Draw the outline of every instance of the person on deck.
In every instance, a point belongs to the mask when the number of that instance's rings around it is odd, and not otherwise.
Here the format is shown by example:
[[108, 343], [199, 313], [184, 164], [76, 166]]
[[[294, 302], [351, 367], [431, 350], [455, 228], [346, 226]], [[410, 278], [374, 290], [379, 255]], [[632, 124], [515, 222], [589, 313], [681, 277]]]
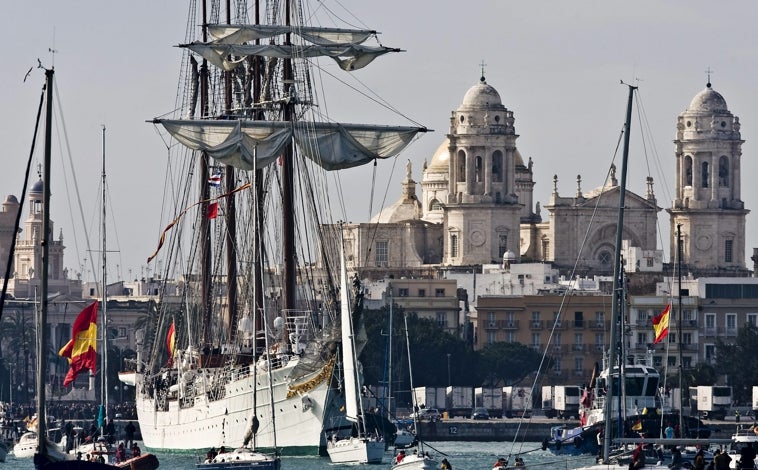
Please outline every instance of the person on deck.
[[130, 446], [132, 445], [134, 441], [134, 437], [136, 429], [132, 421], [129, 421], [125, 427], [124, 429], [126, 436], [126, 440]]
[[452, 470], [452, 466], [446, 458], [443, 458], [442, 462], [441, 460], [441, 470]]
[[740, 455], [739, 468], [744, 469], [752, 469], [756, 467], [754, 462], [756, 457], [756, 451], [753, 447], [752, 442], [748, 442], [748, 444], [740, 450]]

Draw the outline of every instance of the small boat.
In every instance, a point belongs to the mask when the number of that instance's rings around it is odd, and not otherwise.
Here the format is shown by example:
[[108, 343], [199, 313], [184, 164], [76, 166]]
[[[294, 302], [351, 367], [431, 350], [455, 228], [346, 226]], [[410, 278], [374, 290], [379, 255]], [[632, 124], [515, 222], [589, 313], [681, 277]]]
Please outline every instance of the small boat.
[[209, 455], [205, 461], [196, 465], [196, 470], [279, 470], [280, 466], [280, 459], [276, 456], [255, 451], [247, 447], [241, 447], [229, 452], [220, 452], [214, 455]]
[[357, 436], [339, 437], [335, 434], [327, 441], [327, 451], [332, 463], [353, 464], [377, 464], [382, 462], [385, 445], [384, 441], [373, 436], [368, 435], [366, 427], [366, 417], [363, 411], [361, 395], [358, 391], [361, 384], [359, 383], [357, 357], [355, 346], [352, 313], [350, 309], [349, 288], [344, 248], [341, 248], [341, 290], [340, 294], [341, 310], [341, 341], [342, 349], [346, 411], [346, 419], [354, 424], [357, 431]]

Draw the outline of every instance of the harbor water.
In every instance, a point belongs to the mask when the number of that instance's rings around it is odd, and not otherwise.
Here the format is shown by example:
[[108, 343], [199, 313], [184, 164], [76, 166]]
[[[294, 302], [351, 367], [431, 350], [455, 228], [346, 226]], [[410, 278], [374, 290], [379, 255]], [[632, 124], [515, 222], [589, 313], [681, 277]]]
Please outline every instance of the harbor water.
[[[571, 469], [591, 464], [595, 459], [591, 456], [582, 456], [556, 455], [542, 450], [539, 442], [522, 442], [518, 443], [502, 442], [446, 442], [431, 442], [424, 447], [438, 462], [445, 458], [451, 463], [454, 470], [491, 470], [498, 457], [509, 457], [509, 468], [513, 467], [516, 455], [520, 455], [529, 467], [534, 468]], [[357, 467], [332, 464], [328, 457], [299, 457], [287, 456], [282, 458], [281, 470], [335, 470], [342, 467], [355, 469]], [[168, 470], [181, 469], [194, 470], [198, 457], [193, 455], [156, 452], [160, 465], [160, 469]], [[18, 460], [12, 455], [8, 455], [5, 463], [0, 463], [0, 470], [32, 470], [34, 466], [31, 459]], [[383, 463], [365, 467], [372, 469], [390, 469], [393, 455], [391, 450], [386, 452]]]

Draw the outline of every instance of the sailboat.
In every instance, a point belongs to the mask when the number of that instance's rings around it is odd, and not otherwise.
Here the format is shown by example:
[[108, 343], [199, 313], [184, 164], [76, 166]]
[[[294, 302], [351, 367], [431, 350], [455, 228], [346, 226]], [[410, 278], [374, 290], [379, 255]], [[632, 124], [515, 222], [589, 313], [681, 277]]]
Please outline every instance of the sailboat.
[[[400, 450], [394, 459], [392, 468], [395, 470], [430, 470], [436, 468], [436, 462], [424, 448], [423, 441], [417, 440], [416, 445], [410, 450]], [[410, 389], [414, 391], [413, 380], [413, 375], [411, 363], [411, 355], [408, 328], [407, 313], [404, 313], [406, 344], [407, 349], [410, 381]], [[416, 397], [416, 393], [411, 393], [413, 409], [417, 409]], [[418, 429], [416, 413], [412, 413], [413, 423], [413, 429]]]
[[[320, 119], [312, 78], [319, 57], [334, 60], [342, 71], [358, 70], [370, 64], [377, 57], [399, 49], [364, 44], [376, 31], [313, 27], [303, 22], [311, 16], [303, 1], [287, 0], [224, 11], [224, 2], [190, 2], [190, 13], [202, 15], [187, 22], [189, 26], [202, 25], [182, 47], [186, 52], [184, 97], [174, 119], [158, 118], [153, 121], [168, 132], [188, 158], [179, 172], [183, 178], [173, 211], [177, 216], [162, 233], [167, 246], [180, 246], [181, 234], [193, 236], [191, 258], [165, 248], [172, 261], [164, 264], [166, 280], [177, 274], [175, 266], [183, 262], [181, 288], [172, 305], [165, 296], [159, 304], [157, 331], [166, 331], [172, 314], [183, 320], [176, 336], [179, 349], [172, 367], [166, 367], [163, 342], [153, 340], [148, 356], [134, 373], [138, 419], [144, 443], [150, 449], [193, 450], [208, 449], [208, 430], [223, 431], [225, 444], [233, 448], [241, 446], [253, 428], [260, 449], [274, 448], [274, 424], [277, 431], [276, 447], [287, 453], [308, 454], [326, 450], [327, 423], [337, 422], [336, 430], [349, 424], [339, 420], [344, 402], [334, 383], [333, 373], [340, 336], [335, 281], [330, 278], [337, 256], [329, 244], [315, 239], [323, 234], [303, 227], [324, 218], [329, 203], [312, 199], [324, 191], [312, 185], [327, 171], [348, 168], [397, 155], [425, 128], [417, 126], [385, 126], [337, 123]], [[273, 334], [271, 346], [249, 341], [240, 326], [260, 317], [253, 328], [256, 333], [268, 324]], [[313, 263], [298, 271], [295, 261], [319, 258], [322, 269], [316, 274]], [[256, 381], [266, 385], [270, 369], [272, 397]], [[182, 232], [181, 227], [189, 218], [196, 225]], [[200, 181], [188, 182], [187, 175], [197, 175]], [[295, 242], [296, 235], [312, 237]]]
[[343, 246], [340, 250], [341, 254], [340, 285], [342, 362], [343, 364], [346, 413], [347, 419], [354, 424], [357, 429], [357, 436], [337, 437], [336, 432], [327, 443], [327, 451], [332, 463], [361, 463], [376, 464], [381, 463], [385, 446], [384, 442], [376, 437], [367, 435], [366, 424], [361, 397], [359, 392], [360, 386], [355, 344], [353, 322], [348, 293], [349, 287], [347, 280], [346, 263]]

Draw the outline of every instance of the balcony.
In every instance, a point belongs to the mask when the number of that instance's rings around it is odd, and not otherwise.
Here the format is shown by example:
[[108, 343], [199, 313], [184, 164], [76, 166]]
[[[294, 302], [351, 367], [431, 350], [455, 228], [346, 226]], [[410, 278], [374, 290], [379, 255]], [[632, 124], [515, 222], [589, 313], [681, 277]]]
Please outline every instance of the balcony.
[[506, 330], [518, 330], [519, 328], [519, 324], [518, 320], [502, 320], [501, 323], [502, 321], [501, 327]]
[[572, 323], [573, 328], [576, 329], [584, 329], [586, 324], [587, 323], [583, 320], [574, 320]]
[[596, 320], [595, 322], [591, 322], [590, 325], [590, 329], [595, 330], [605, 331], [606, 329], [606, 325], [604, 321], [598, 321]]
[[595, 348], [595, 352], [602, 353], [605, 349], [605, 345], [601, 344], [596, 344], [594, 350]]
[[498, 328], [497, 321], [491, 320], [493, 321], [487, 321], [484, 326], [485, 330], [495, 330]]
[[577, 352], [584, 352], [585, 350], [585, 345], [583, 344], [573, 344], [572, 347], [572, 351]]
[[543, 322], [539, 320], [531, 320], [530, 323], [530, 329], [533, 330], [539, 330], [543, 329]]
[[685, 329], [697, 329], [698, 325], [698, 324], [697, 320], [683, 320], [682, 325], [684, 330]]
[[717, 336], [718, 334], [718, 328], [714, 327], [706, 327], [703, 332], [704, 336], [713, 337]]
[[563, 345], [559, 344], [554, 344], [551, 348], [554, 353], [560, 353], [564, 351], [564, 349]]

